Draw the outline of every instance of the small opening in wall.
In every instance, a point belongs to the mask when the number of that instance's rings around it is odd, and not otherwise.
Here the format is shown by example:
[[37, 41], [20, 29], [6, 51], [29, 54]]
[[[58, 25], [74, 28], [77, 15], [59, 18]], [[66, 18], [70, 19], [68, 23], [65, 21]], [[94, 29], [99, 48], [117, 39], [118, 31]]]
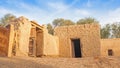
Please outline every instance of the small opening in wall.
[[113, 56], [113, 50], [112, 49], [108, 49], [108, 56]]

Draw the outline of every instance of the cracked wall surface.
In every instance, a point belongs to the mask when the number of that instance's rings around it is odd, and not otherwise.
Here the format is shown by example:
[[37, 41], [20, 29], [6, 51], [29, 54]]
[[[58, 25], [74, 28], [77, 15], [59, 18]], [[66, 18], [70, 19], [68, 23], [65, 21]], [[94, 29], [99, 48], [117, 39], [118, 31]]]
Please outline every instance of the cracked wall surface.
[[10, 24], [11, 28], [10, 35], [10, 41], [11, 41], [9, 45], [9, 52], [12, 52], [8, 54], [10, 55], [8, 56], [14, 56], [12, 55], [17, 56], [28, 56], [28, 51], [29, 39], [30, 35], [31, 23], [28, 21], [29, 20], [23, 17], [19, 17], [21, 18], [18, 18], [12, 22], [11, 23], [13, 24]]

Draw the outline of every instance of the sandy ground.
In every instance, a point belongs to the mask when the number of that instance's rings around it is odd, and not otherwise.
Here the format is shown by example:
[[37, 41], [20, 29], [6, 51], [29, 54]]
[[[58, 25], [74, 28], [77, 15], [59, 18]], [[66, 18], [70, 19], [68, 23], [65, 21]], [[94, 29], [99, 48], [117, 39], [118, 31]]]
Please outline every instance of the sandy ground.
[[110, 57], [104, 58], [106, 57], [98, 58], [99, 57], [93, 58], [89, 58], [91, 57], [87, 58], [38, 58], [22, 57], [18, 57], [10, 58], [4, 57], [0, 57], [0, 68], [120, 68], [120, 58]]

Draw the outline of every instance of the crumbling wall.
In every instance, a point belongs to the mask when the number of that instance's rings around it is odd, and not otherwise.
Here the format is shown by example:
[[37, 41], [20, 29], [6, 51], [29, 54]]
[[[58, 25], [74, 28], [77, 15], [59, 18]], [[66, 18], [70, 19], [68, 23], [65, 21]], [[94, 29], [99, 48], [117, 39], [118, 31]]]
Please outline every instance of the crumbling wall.
[[58, 36], [59, 38], [59, 52], [60, 56], [65, 57], [73, 57], [72, 44], [71, 46], [72, 42], [71, 44], [71, 39], [80, 39], [81, 47], [82, 57], [86, 57], [99, 56], [100, 54], [100, 28], [98, 24], [86, 24], [84, 25], [77, 25], [67, 26], [63, 26], [55, 28], [55, 36]]
[[8, 54], [8, 58], [9, 57], [13, 56], [13, 47], [15, 39], [14, 40], [15, 33], [14, 29], [14, 25], [10, 25], [10, 26], [9, 30], [10, 28], [9, 40]]
[[[29, 47], [28, 49], [29, 44], [29, 40], [31, 28], [31, 22], [27, 19], [24, 17], [20, 17], [15, 20], [11, 22], [10, 36], [10, 40], [11, 42], [9, 44], [9, 57], [13, 55], [16, 56], [28, 56]], [[13, 53], [10, 53], [11, 52]]]
[[58, 56], [59, 54], [59, 44], [58, 37], [48, 34], [48, 32], [46, 28], [44, 28], [43, 32], [44, 30], [43, 36], [44, 34], [44, 44], [43, 42], [44, 46], [43, 52], [44, 56]]
[[117, 39], [101, 39], [101, 56], [108, 56], [108, 51], [110, 48], [113, 52], [113, 56], [120, 56], [120, 38], [115, 38]]
[[7, 56], [8, 55], [8, 51], [9, 41], [9, 30], [6, 28], [0, 27], [0, 56]]
[[18, 45], [19, 43], [18, 49], [18, 53], [15, 55], [19, 56], [23, 56], [21, 55], [26, 56], [28, 56], [29, 47], [28, 49], [29, 45], [29, 41], [31, 28], [31, 22], [26, 19], [27, 18], [22, 17], [18, 19], [21, 21], [19, 21], [20, 25], [18, 31], [19, 31], [18, 35], [19, 33], [19, 40], [18, 38], [19, 42]]

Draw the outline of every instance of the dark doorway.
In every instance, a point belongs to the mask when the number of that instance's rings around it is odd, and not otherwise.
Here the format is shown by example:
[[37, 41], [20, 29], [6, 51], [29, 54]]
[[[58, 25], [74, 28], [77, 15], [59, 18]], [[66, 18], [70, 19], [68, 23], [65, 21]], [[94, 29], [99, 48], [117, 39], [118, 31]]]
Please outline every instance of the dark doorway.
[[112, 49], [108, 49], [108, 56], [113, 56], [113, 50]]
[[77, 58], [82, 57], [80, 44], [80, 39], [72, 39], [73, 51], [74, 56]]

